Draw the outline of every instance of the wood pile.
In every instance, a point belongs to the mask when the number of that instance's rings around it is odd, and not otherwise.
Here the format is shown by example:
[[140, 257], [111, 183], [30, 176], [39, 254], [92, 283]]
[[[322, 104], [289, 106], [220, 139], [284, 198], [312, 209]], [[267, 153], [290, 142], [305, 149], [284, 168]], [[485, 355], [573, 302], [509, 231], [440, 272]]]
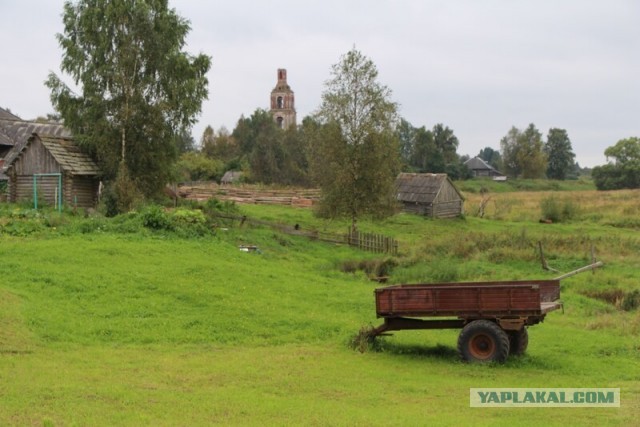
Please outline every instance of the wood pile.
[[320, 191], [315, 189], [279, 189], [261, 188], [257, 186], [241, 185], [243, 186], [222, 186], [215, 183], [195, 183], [190, 185], [179, 185], [177, 191], [179, 197], [190, 200], [203, 201], [213, 198], [224, 201], [232, 201], [239, 204], [249, 204], [282, 205], [298, 207], [309, 208], [320, 198]]

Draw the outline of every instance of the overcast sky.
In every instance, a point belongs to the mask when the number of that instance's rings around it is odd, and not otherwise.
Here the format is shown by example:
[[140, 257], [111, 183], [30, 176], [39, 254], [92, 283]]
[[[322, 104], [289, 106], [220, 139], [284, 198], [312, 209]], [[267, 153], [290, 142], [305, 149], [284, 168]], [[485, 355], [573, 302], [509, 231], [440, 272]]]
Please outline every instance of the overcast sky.
[[[566, 128], [581, 166], [593, 166], [605, 163], [604, 150], [623, 138], [640, 135], [640, 2], [636, 0], [339, 0], [226, 1], [170, 0], [169, 4], [192, 23], [186, 50], [193, 54], [204, 53], [211, 56], [213, 64], [209, 74], [210, 94], [192, 134], [198, 142], [206, 125], [232, 130], [241, 115], [249, 116], [258, 108], [268, 108], [270, 92], [276, 84], [276, 69], [287, 68], [289, 84], [295, 92], [298, 121], [318, 108], [324, 83], [330, 76], [330, 69], [353, 45], [377, 65], [380, 82], [393, 90], [393, 100], [400, 105], [400, 115], [415, 126], [433, 127], [437, 122], [451, 127], [460, 141], [459, 154], [477, 155], [484, 146], [499, 149], [499, 141], [513, 125], [521, 129], [533, 122], [545, 138], [550, 127]], [[0, 35], [2, 54], [0, 65], [0, 105], [27, 120], [53, 112], [44, 82], [50, 70], [60, 74], [61, 51], [54, 36], [63, 30], [61, 16], [64, 0], [0, 0]]]

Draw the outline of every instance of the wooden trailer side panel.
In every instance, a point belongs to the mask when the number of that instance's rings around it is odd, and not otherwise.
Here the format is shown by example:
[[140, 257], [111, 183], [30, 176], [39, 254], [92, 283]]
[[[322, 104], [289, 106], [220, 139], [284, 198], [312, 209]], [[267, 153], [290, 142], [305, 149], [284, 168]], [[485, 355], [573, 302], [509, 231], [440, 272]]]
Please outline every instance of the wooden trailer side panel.
[[554, 301], [559, 295], [559, 285], [556, 281], [547, 282], [492, 282], [412, 285], [402, 285], [376, 289], [376, 307], [378, 317], [392, 317], [407, 316], [420, 317], [443, 316], [474, 317], [529, 316], [536, 316], [542, 314], [542, 301]]

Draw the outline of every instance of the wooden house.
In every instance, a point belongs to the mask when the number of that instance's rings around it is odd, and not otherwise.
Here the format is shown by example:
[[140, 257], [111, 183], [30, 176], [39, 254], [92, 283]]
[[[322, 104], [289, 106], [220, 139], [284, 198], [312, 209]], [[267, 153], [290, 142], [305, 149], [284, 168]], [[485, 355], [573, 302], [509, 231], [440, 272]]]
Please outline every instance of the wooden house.
[[463, 213], [463, 205], [464, 199], [462, 195], [446, 174], [410, 173], [400, 173], [396, 180], [397, 190], [397, 199], [402, 205], [402, 211], [437, 218], [451, 218], [459, 216]]
[[479, 157], [475, 157], [468, 160], [464, 163], [467, 167], [472, 173], [474, 177], [504, 177], [504, 175], [500, 172], [494, 168], [485, 161]]
[[65, 130], [59, 130], [58, 135], [50, 135], [39, 133], [33, 133], [25, 142], [19, 141], [5, 158], [5, 173], [8, 177], [8, 195], [10, 203], [22, 200], [34, 200], [43, 201], [50, 205], [60, 206], [64, 205], [78, 207], [95, 207], [98, 196], [100, 171], [98, 167], [90, 157], [81, 151]]

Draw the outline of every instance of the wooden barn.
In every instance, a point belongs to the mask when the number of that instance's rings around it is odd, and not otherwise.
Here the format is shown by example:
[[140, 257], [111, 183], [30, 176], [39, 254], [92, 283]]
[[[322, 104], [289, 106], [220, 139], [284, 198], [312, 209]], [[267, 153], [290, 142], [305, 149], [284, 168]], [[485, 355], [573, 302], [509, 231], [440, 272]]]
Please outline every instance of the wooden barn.
[[64, 205], [83, 208], [96, 207], [98, 195], [100, 170], [91, 158], [81, 151], [69, 136], [61, 136], [33, 133], [25, 143], [16, 144], [5, 158], [5, 173], [8, 177], [8, 194], [10, 203], [25, 200], [35, 200], [42, 201], [50, 205], [60, 206]]
[[427, 216], [434, 218], [451, 218], [459, 216], [463, 213], [463, 206], [464, 198], [446, 174], [410, 173], [400, 173], [396, 180], [397, 190], [397, 199], [402, 205], [402, 211]]

